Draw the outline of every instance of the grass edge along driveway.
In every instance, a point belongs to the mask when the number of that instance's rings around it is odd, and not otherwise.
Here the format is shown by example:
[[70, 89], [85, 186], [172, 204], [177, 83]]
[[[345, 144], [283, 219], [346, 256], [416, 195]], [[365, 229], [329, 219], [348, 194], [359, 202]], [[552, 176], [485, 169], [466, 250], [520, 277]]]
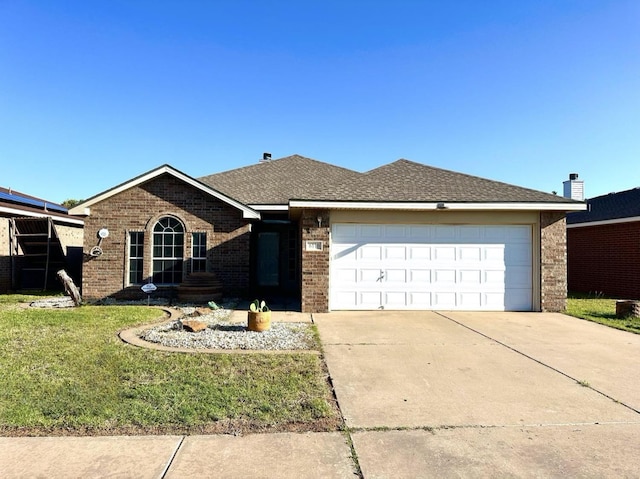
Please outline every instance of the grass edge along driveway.
[[117, 331], [157, 320], [164, 314], [160, 309], [141, 306], [87, 306], [56, 310], [19, 307], [17, 303], [25, 298], [16, 295], [14, 300], [5, 296], [0, 302], [0, 389], [0, 435], [121, 434], [140, 434], [239, 433], [263, 431], [312, 430], [337, 430], [340, 423], [322, 358], [316, 355], [302, 354], [271, 355], [267, 354], [234, 355], [230, 354], [169, 353], [139, 348], [120, 342]]
[[571, 316], [587, 320], [618, 329], [638, 334], [640, 334], [640, 318], [616, 318], [616, 299], [593, 297], [582, 295], [570, 295], [567, 301], [567, 307], [565, 313]]

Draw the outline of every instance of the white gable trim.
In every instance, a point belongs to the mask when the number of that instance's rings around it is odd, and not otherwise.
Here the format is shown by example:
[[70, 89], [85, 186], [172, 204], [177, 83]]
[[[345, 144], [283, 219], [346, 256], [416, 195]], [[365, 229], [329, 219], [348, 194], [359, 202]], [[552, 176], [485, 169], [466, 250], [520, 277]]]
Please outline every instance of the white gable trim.
[[148, 172], [91, 198], [71, 209], [69, 214], [89, 216], [91, 214], [90, 207], [115, 195], [153, 179], [163, 174], [168, 174], [173, 176], [201, 191], [206, 194], [216, 198], [241, 211], [244, 219], [260, 219], [260, 213], [249, 207], [233, 199], [181, 172], [168, 165], [167, 164]]
[[582, 227], [597, 226], [617, 224], [635, 222], [640, 222], [640, 216], [636, 216], [634, 217], [630, 217], [605, 220], [586, 222], [570, 224], [567, 224], [567, 228], [577, 228]]
[[253, 205], [255, 204], [249, 204], [248, 206], [253, 209], [257, 211], [288, 211], [289, 207], [288, 205], [284, 204], [259, 204]]
[[289, 204], [289, 208], [314, 208], [347, 209], [390, 210], [490, 210], [498, 211], [511, 210], [534, 210], [557, 211], [579, 211], [586, 210], [586, 204], [582, 203], [468, 203], [436, 202], [358, 202], [336, 201], [320, 201], [292, 200]]

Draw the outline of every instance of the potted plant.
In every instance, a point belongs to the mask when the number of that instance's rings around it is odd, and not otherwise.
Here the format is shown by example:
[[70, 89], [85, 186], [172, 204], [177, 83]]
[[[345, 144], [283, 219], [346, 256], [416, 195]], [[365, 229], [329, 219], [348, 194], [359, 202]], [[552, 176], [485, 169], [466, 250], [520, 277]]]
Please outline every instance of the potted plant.
[[250, 304], [250, 308], [248, 312], [248, 330], [252, 331], [261, 332], [270, 329], [271, 317], [271, 312], [264, 300], [260, 301], [257, 299]]

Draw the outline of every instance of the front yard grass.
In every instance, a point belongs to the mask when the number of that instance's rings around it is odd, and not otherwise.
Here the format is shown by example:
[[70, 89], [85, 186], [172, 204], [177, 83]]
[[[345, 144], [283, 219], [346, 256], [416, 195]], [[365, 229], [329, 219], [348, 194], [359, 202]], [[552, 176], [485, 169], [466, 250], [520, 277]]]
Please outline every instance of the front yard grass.
[[640, 335], [640, 318], [616, 318], [616, 300], [597, 297], [591, 297], [584, 295], [569, 295], [567, 302], [567, 307], [566, 314], [591, 321], [611, 327], [635, 333]]
[[321, 358], [310, 354], [193, 354], [161, 352], [139, 348], [124, 343], [116, 336], [119, 330], [150, 322], [163, 316], [161, 309], [136, 306], [85, 306], [58, 310], [17, 307], [21, 296], [0, 299], [0, 435], [115, 434], [225, 433], [270, 430], [336, 430], [339, 422]]

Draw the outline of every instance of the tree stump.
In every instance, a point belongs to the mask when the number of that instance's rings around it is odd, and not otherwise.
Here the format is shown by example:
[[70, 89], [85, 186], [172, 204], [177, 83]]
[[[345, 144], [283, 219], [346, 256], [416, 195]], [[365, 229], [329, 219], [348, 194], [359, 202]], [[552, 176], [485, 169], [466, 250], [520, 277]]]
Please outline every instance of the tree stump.
[[621, 300], [616, 302], [616, 317], [620, 318], [635, 317], [640, 317], [640, 301], [634, 300]]
[[81, 296], [78, 289], [74, 283], [71, 277], [67, 274], [65, 270], [60, 270], [56, 273], [58, 277], [63, 284], [66, 292], [72, 299], [75, 305], [79, 306], [81, 302]]

